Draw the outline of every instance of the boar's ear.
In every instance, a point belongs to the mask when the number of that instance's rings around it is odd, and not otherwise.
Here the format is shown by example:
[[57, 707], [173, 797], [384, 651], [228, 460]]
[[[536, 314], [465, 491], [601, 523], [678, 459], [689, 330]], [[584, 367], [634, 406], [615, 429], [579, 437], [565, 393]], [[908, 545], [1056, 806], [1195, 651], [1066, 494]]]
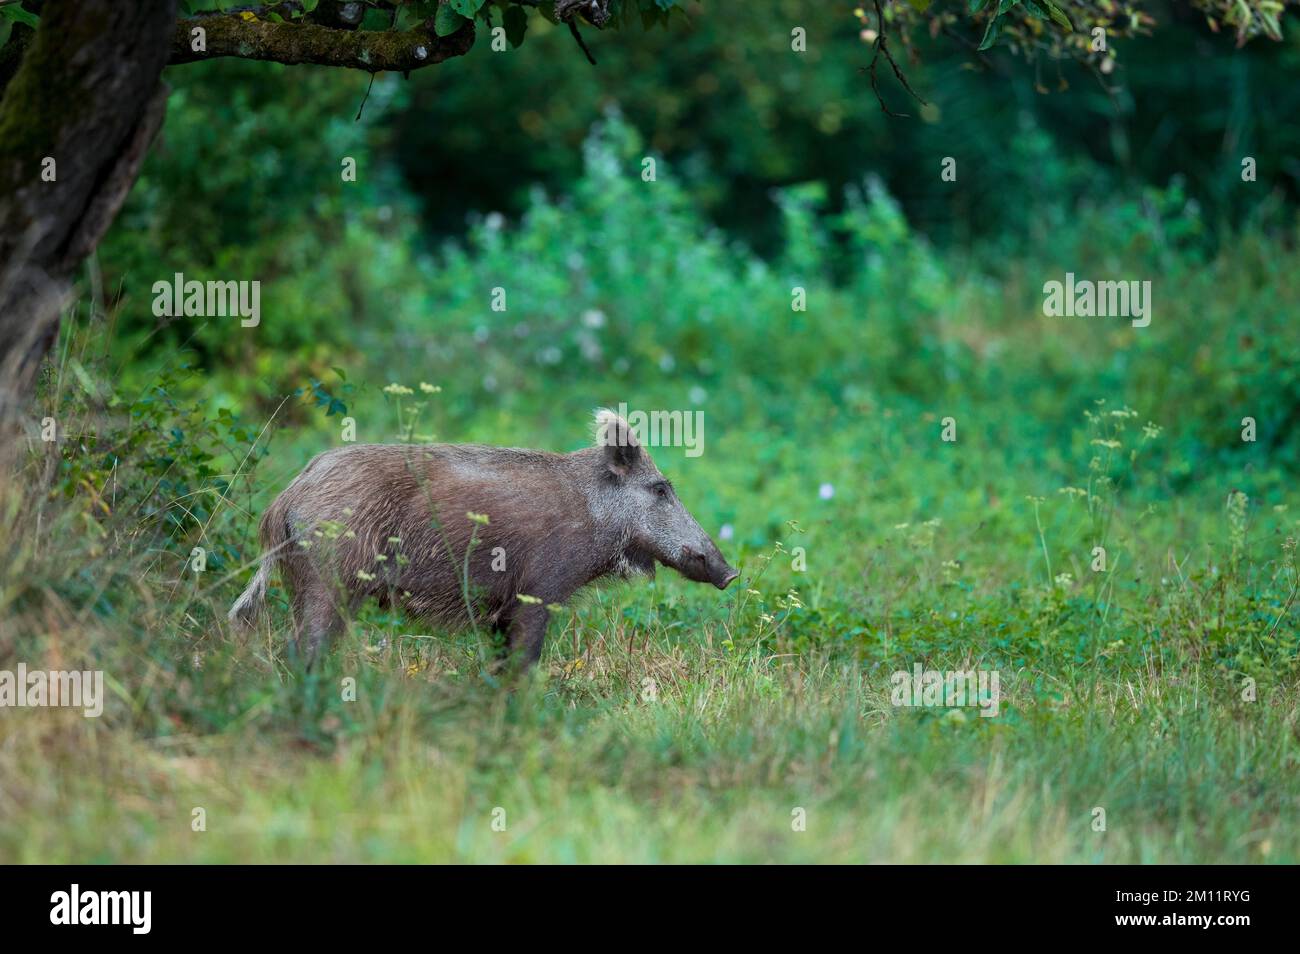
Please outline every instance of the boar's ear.
[[604, 458], [609, 471], [620, 477], [624, 477], [638, 462], [643, 452], [633, 429], [622, 417], [609, 409], [599, 409], [596, 413], [596, 444], [605, 448]]

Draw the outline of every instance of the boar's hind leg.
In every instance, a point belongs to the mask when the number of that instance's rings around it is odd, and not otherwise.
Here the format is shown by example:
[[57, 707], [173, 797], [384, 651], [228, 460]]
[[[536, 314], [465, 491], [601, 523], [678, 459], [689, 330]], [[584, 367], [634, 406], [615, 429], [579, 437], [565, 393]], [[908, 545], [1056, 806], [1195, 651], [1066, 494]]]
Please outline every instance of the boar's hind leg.
[[520, 672], [527, 670], [535, 664], [541, 655], [549, 614], [544, 605], [536, 604], [527, 604], [520, 607], [511, 620], [507, 635], [508, 662], [511, 668]]
[[316, 579], [300, 589], [296, 594], [294, 613], [297, 647], [309, 666], [314, 662], [322, 649], [341, 627], [342, 619], [337, 602], [337, 594], [323, 581]]

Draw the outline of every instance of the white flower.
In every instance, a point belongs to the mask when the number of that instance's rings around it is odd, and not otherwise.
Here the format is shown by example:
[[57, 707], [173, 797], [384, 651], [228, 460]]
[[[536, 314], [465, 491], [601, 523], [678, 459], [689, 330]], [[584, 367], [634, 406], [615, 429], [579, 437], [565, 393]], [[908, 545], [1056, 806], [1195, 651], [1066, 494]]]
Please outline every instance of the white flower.
[[819, 488], [819, 497], [823, 500], [828, 500], [832, 498], [835, 492], [832, 484], [827, 482], [828, 483], [822, 483]]
[[730, 523], [722, 525], [719, 531], [719, 538], [724, 541], [728, 541], [734, 538], [734, 528]]
[[597, 309], [589, 309], [582, 314], [582, 322], [586, 327], [595, 329], [603, 327], [606, 322], [606, 317], [603, 312]]

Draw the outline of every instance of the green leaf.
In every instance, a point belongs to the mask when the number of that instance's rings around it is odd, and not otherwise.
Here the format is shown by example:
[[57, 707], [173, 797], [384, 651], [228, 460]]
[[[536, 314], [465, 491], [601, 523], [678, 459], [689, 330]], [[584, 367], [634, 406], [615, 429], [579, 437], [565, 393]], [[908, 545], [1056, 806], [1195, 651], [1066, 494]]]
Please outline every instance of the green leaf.
[[1042, 20], [1048, 20], [1049, 16], [1042, 7], [1038, 4], [1037, 0], [1022, 0], [1027, 11], [1036, 18]]
[[458, 13], [448, 3], [439, 7], [434, 23], [435, 33], [439, 36], [447, 36], [459, 30], [466, 21], [465, 17]]
[[3, 47], [8, 41], [13, 25], [12, 21], [5, 19], [0, 19], [0, 47]]
[[392, 30], [396, 32], [406, 32], [427, 18], [421, 15], [416, 6], [412, 4], [405, 4], [397, 9], [396, 14], [392, 21]]
[[989, 23], [983, 38], [978, 48], [978, 51], [985, 51], [992, 47], [996, 42], [1000, 32], [1002, 19], [996, 15]]
[[21, 23], [34, 29], [38, 27], [39, 21], [37, 16], [25, 10], [20, 5], [13, 4], [0, 7], [0, 18], [13, 22]]
[[923, 13], [928, 9], [931, 4], [932, 0], [909, 0], [909, 3], [912, 8], [918, 12]]
[[484, 4], [485, 0], [449, 0], [449, 5], [464, 18], [472, 18]]
[[987, 6], [990, 0], [969, 0], [969, 4], [968, 8], [970, 14], [974, 14], [980, 11]]
[[319, 0], [301, 0], [303, 11], [306, 15], [312, 13], [317, 7], [319, 3]]
[[98, 390], [94, 382], [84, 367], [75, 359], [70, 359], [69, 363], [78, 381], [82, 386], [85, 391], [91, 398], [95, 398], [98, 394]]
[[1052, 0], [1041, 0], [1042, 4], [1046, 7], [1051, 19], [1063, 28], [1072, 32], [1074, 29], [1072, 22], [1062, 9]]
[[503, 16], [503, 24], [507, 39], [512, 47], [517, 48], [522, 44], [527, 27], [527, 13], [522, 7], [516, 5], [508, 7]]
[[1008, 11], [1020, 3], [1020, 0], [1000, 0], [999, 6], [997, 10], [997, 16], [1000, 16]]

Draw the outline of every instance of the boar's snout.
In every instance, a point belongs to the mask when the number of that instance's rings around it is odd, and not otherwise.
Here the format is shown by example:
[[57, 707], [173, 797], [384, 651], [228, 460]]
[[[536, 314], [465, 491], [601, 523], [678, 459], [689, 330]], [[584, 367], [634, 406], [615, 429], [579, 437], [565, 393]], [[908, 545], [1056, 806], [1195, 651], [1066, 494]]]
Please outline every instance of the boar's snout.
[[739, 576], [739, 571], [729, 565], [716, 546], [710, 540], [703, 549], [687, 546], [682, 547], [680, 572], [692, 581], [712, 583], [719, 589], [724, 589]]

